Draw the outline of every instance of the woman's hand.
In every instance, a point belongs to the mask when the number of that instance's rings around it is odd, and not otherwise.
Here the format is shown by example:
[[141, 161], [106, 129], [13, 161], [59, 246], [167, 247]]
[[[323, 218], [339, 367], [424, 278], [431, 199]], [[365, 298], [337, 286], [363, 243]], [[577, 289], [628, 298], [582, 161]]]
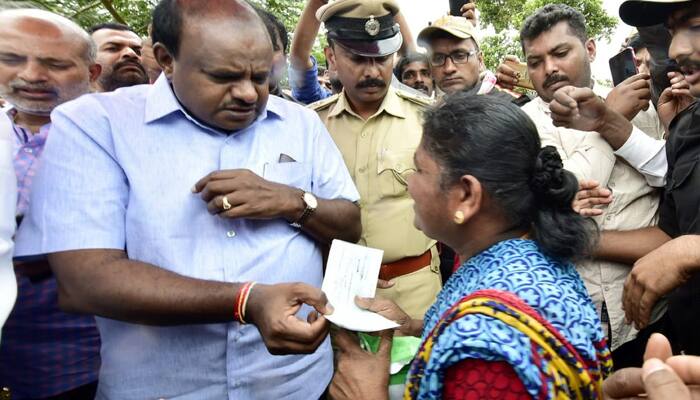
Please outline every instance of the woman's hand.
[[379, 314], [388, 319], [394, 321], [400, 325], [399, 330], [402, 335], [407, 336], [420, 336], [422, 329], [422, 321], [412, 320], [410, 316], [391, 300], [379, 298], [368, 298], [356, 297], [355, 300], [356, 305], [361, 308]]

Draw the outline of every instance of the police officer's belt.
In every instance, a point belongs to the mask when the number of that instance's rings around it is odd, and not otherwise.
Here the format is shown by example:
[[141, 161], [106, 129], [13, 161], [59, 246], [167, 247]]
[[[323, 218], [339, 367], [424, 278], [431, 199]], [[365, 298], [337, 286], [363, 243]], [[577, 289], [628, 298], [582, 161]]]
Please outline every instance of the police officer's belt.
[[407, 257], [392, 263], [382, 265], [380, 269], [379, 278], [387, 281], [397, 277], [409, 274], [430, 265], [432, 257], [431, 251], [429, 250], [421, 255], [412, 257]]

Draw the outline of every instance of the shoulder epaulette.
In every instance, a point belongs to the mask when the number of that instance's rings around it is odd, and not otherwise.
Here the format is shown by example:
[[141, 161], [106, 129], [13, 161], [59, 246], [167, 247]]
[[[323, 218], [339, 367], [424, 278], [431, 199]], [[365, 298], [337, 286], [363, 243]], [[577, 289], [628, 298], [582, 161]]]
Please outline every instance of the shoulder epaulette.
[[309, 108], [315, 111], [320, 111], [326, 108], [327, 108], [333, 104], [338, 101], [339, 94], [336, 94], [321, 100], [312, 103], [307, 106]]
[[434, 104], [435, 100], [427, 96], [411, 93], [400, 89], [396, 89], [396, 94], [400, 97], [411, 102], [419, 105], [424, 107], [428, 107]]

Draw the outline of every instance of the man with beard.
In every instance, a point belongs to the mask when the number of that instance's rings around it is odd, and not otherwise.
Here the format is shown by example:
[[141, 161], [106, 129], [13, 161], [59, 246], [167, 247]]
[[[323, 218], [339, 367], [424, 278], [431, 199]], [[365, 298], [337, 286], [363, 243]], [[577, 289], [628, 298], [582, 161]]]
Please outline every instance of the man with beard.
[[[658, 226], [629, 232], [608, 232], [603, 236], [605, 250], [598, 250], [606, 256], [629, 260], [634, 266], [625, 284], [623, 302], [626, 317], [640, 327], [645, 327], [653, 321], [652, 309], [668, 293], [669, 338], [675, 353], [700, 355], [700, 342], [696, 339], [700, 327], [700, 251], [700, 222], [698, 205], [700, 201], [700, 170], [698, 159], [700, 152], [699, 109], [697, 101], [688, 107], [680, 95], [682, 91], [672, 86], [661, 93], [659, 111], [661, 115], [663, 105], [667, 106], [668, 116], [672, 117], [669, 140], [664, 153], [647, 152], [640, 156], [667, 167], [665, 191], [660, 211]], [[700, 37], [696, 31], [700, 18], [700, 4], [696, 1], [672, 0], [659, 1], [645, 0], [628, 1], [620, 6], [620, 15], [623, 21], [634, 26], [643, 27], [664, 23], [673, 37], [668, 53], [678, 64], [693, 97], [700, 98]], [[622, 116], [605, 107], [589, 90], [566, 87], [555, 93], [552, 111], [559, 124], [577, 129], [615, 133], [623, 137], [630, 136], [631, 127]]]
[[141, 56], [143, 44], [141, 38], [128, 26], [116, 23], [106, 23], [90, 27], [89, 32], [97, 47], [97, 61], [103, 69], [96, 83], [96, 90], [102, 92], [110, 92], [122, 87], [149, 83], [149, 78], [142, 63]]
[[426, 54], [412, 52], [400, 58], [394, 69], [394, 75], [401, 83], [426, 94], [427, 96], [432, 97], [434, 92], [434, 83], [431, 75], [429, 62]]
[[392, 299], [414, 318], [422, 318], [441, 287], [440, 264], [436, 243], [413, 226], [413, 203], [407, 191], [407, 176], [415, 171], [413, 155], [421, 139], [421, 114], [431, 100], [421, 94], [409, 93], [391, 86], [394, 53], [398, 51], [403, 40], [394, 16], [400, 10], [394, 0], [338, 0], [318, 9], [316, 16], [327, 28], [329, 46], [326, 50], [326, 56], [332, 68], [336, 70], [344, 88], [340, 94], [310, 105], [321, 117], [339, 149], [360, 193], [362, 229], [360, 244], [385, 251], [379, 277], [393, 283], [393, 287], [377, 289], [377, 296]]
[[[614, 140], [605, 132], [586, 132], [559, 127], [551, 117], [550, 104], [557, 89], [568, 85], [589, 90], [593, 87], [590, 64], [596, 56], [595, 42], [587, 37], [585, 18], [576, 10], [563, 4], [550, 4], [538, 10], [526, 19], [521, 30], [521, 42], [528, 66], [528, 71], [538, 96], [522, 108], [537, 125], [543, 146], [554, 146], [559, 151], [565, 168], [574, 173], [580, 181], [594, 180], [613, 192], [613, 201], [596, 220], [600, 230], [638, 229], [656, 225], [659, 195], [654, 186], [659, 186], [659, 177], [645, 171], [644, 164], [648, 159], [641, 159], [629, 147], [634, 144]], [[643, 349], [652, 330], [639, 333], [625, 319], [621, 301], [624, 283], [632, 263], [597, 260], [578, 261], [577, 268], [601, 316], [609, 340], [615, 363], [618, 367], [641, 363]], [[634, 139], [640, 136], [653, 144], [658, 151], [664, 147], [664, 133], [659, 124], [642, 123], [638, 114], [649, 106], [650, 91], [648, 74], [640, 74], [608, 93], [596, 88], [599, 96], [605, 97], [609, 108], [619, 111], [636, 125]], [[659, 322], [653, 327], [663, 330], [665, 302], [660, 302], [652, 317], [652, 322]]]
[[[11, 105], [7, 114], [12, 119], [11, 133], [14, 143], [14, 165], [17, 181], [18, 192], [16, 217], [19, 222], [28, 212], [30, 193], [39, 187], [33, 184], [51, 125], [50, 113], [58, 106], [89, 92], [90, 85], [99, 75], [100, 68], [95, 62], [95, 47], [89, 35], [73, 22], [48, 12], [36, 10], [11, 10], [0, 13], [0, 95]], [[99, 353], [100, 341], [93, 317], [64, 313], [59, 308], [57, 296], [57, 283], [44, 256], [38, 256], [31, 259], [16, 259], [14, 264], [19, 294], [16, 304], [3, 330], [3, 340], [0, 349], [0, 387], [9, 387], [13, 399], [40, 399], [61, 396], [72, 399], [94, 399], [100, 359]], [[25, 237], [24, 242], [34, 242], [38, 237]], [[22, 245], [22, 240], [17, 238], [16, 245]], [[73, 159], [63, 159], [68, 164]]]

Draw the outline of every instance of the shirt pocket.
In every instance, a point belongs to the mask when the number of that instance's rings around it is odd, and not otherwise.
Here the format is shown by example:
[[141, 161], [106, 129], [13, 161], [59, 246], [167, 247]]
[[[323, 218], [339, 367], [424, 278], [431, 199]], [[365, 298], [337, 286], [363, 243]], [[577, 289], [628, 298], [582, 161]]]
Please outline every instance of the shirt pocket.
[[414, 149], [398, 150], [383, 149], [378, 156], [378, 180], [382, 197], [400, 197], [405, 195], [407, 191], [407, 180], [409, 175], [415, 171], [415, 167], [413, 161]]
[[312, 169], [310, 163], [300, 162], [287, 162], [283, 163], [269, 163], [264, 165], [262, 177], [266, 180], [282, 184], [301, 189], [308, 192], [312, 191]]

